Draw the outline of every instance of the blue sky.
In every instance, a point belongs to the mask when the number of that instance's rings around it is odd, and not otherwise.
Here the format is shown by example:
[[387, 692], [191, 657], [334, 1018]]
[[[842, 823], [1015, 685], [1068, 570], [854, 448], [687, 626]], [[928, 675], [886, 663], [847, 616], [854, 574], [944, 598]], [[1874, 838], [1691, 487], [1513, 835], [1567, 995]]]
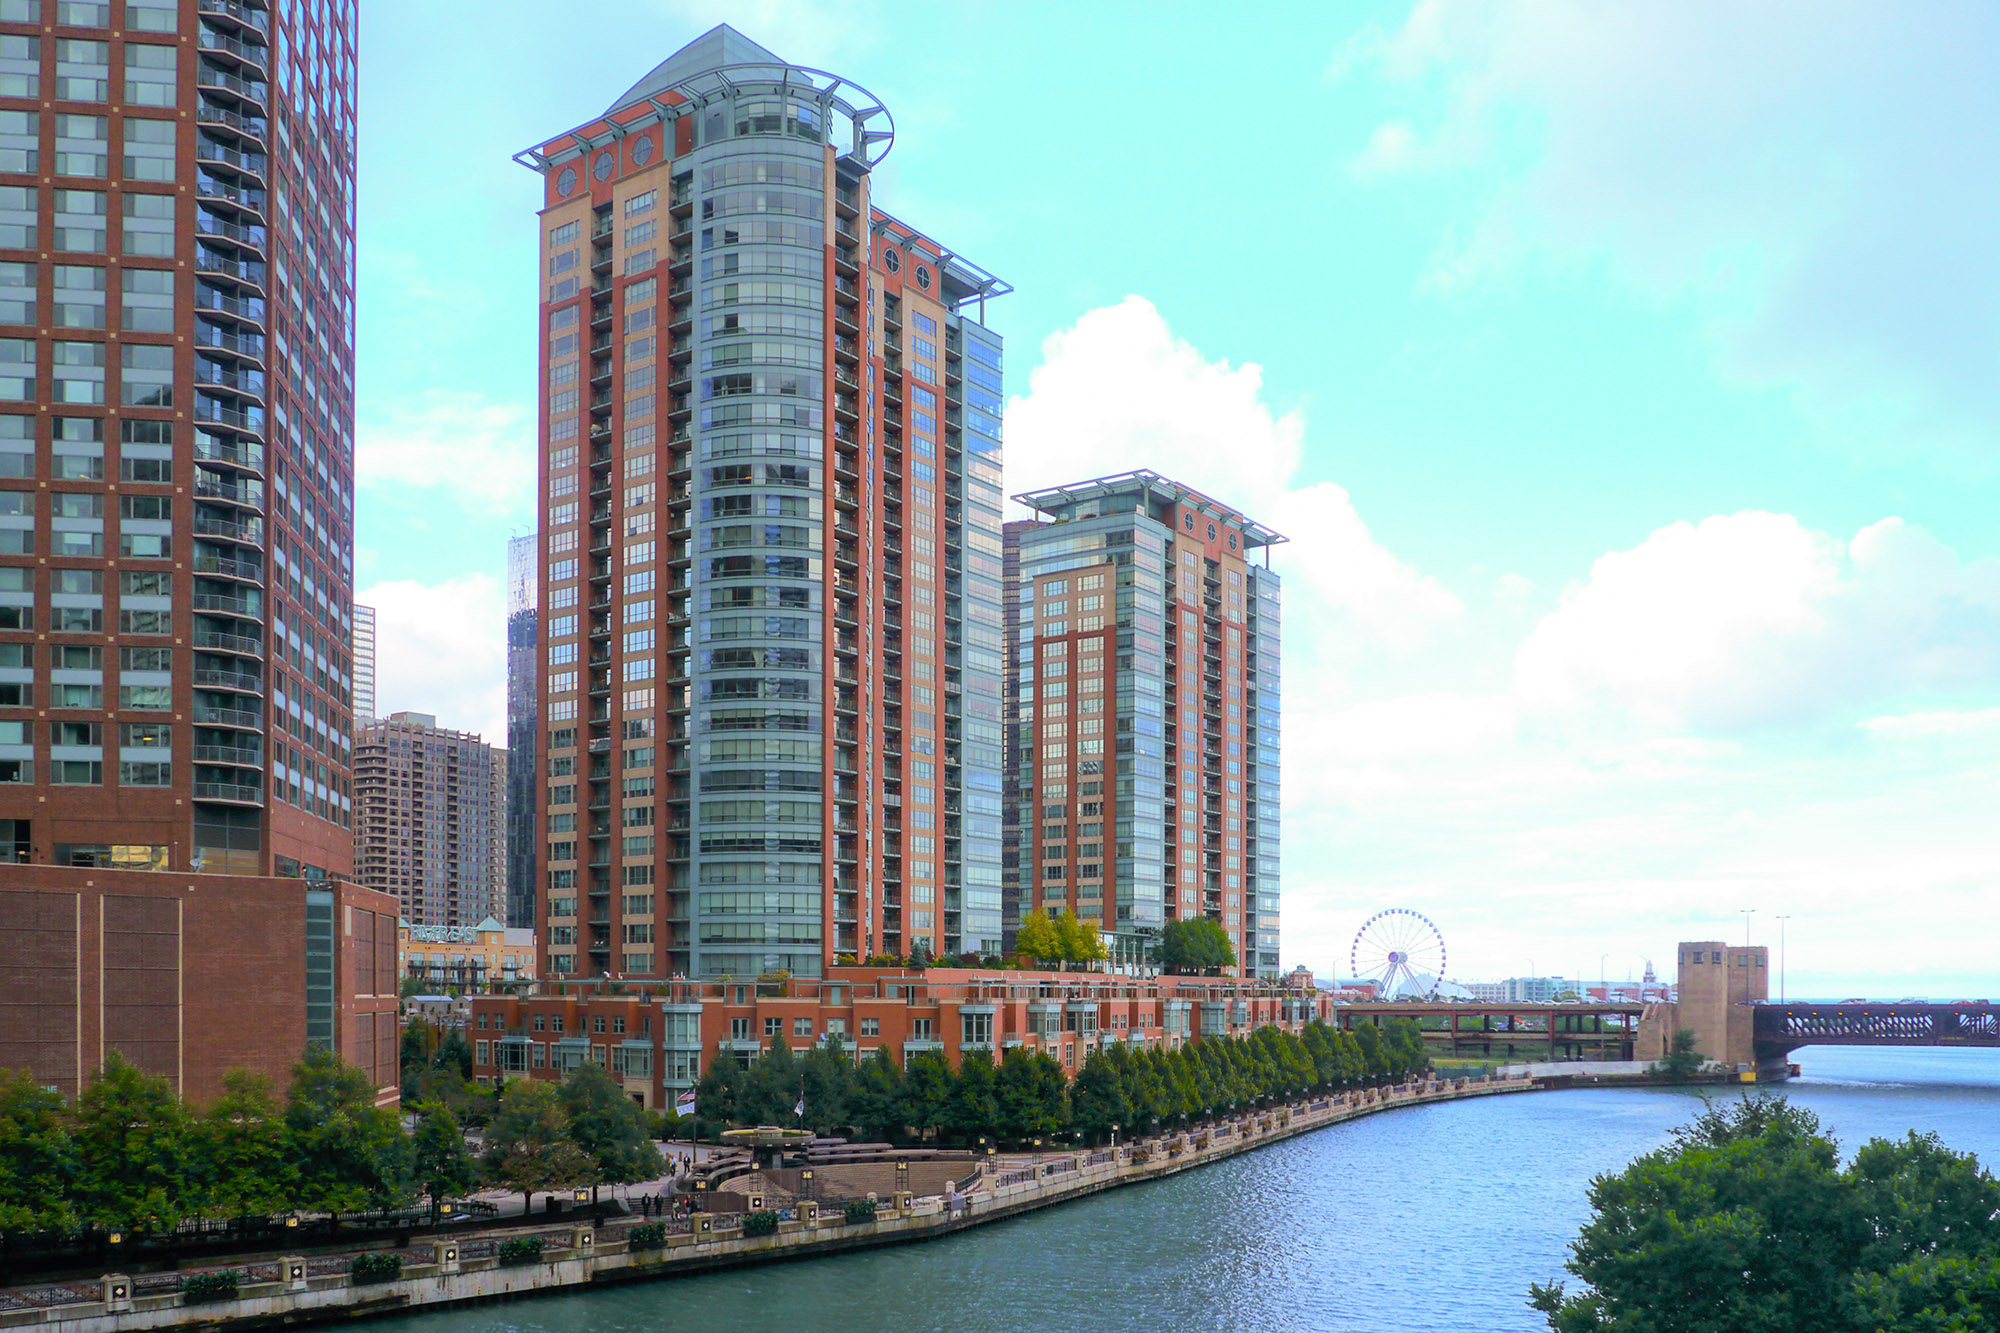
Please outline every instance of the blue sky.
[[1684, 938], [1741, 933], [1740, 907], [1787, 917], [1792, 990], [1990, 990], [1989, 932], [1952, 928], [2000, 906], [2000, 235], [2000, 15], [1988, 7], [1674, 4], [1337, 5], [620, 3], [569, 6], [432, 3], [371, 9], [362, 34], [359, 585], [383, 608], [382, 702], [497, 733], [503, 539], [531, 524], [535, 182], [511, 152], [588, 119], [661, 57], [724, 18], [794, 61], [840, 71], [883, 98], [898, 126], [877, 199], [1018, 287], [989, 313], [1009, 341], [1009, 487], [1147, 465], [1229, 498], [1296, 539], [1277, 556], [1287, 579], [1286, 960], [1333, 972], [1359, 922], [1381, 906], [1417, 907], [1445, 927], [1458, 974], [1631, 972]]

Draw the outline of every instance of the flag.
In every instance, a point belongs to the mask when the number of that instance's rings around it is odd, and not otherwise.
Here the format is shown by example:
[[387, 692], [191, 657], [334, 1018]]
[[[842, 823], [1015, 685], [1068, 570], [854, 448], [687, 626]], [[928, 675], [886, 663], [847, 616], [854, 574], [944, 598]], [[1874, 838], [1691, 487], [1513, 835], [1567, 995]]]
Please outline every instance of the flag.
[[805, 1112], [805, 1098], [802, 1092], [795, 1108], [795, 1114], [798, 1118], [803, 1119]]
[[694, 1114], [696, 1102], [694, 1089], [689, 1089], [677, 1095], [675, 1106], [676, 1116], [688, 1116]]

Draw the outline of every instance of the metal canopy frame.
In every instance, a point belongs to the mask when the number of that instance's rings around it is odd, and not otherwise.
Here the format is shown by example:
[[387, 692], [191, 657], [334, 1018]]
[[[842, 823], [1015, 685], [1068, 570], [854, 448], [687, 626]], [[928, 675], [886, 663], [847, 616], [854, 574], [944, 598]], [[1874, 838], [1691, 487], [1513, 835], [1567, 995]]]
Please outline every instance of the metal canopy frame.
[[1013, 495], [1013, 500], [1047, 517], [1082, 501], [1141, 490], [1172, 503], [1185, 504], [1202, 514], [1241, 524], [1246, 550], [1286, 543], [1289, 539], [1226, 504], [1149, 469], [1136, 470]]
[[[857, 157], [870, 170], [886, 156], [894, 141], [894, 119], [880, 99], [859, 84], [826, 70], [771, 62], [746, 62], [709, 69], [622, 106], [616, 106], [582, 126], [517, 152], [512, 160], [538, 173], [612, 143], [634, 131], [658, 123], [666, 124], [717, 101], [735, 97], [739, 93], [764, 91], [794, 99], [808, 93], [819, 106], [830, 130], [833, 111], [846, 117], [855, 131], [854, 149], [837, 153], [837, 157]], [[571, 142], [563, 148], [548, 152], [547, 145], [567, 138]], [[644, 107], [640, 114], [621, 120], [618, 113]], [[872, 128], [870, 123], [880, 116], [887, 128]], [[599, 123], [607, 128], [595, 133], [586, 131]], [[842, 96], [843, 88], [856, 96]]]
[[980, 302], [982, 317], [985, 299], [1010, 294], [1015, 290], [1011, 284], [938, 244], [892, 217], [882, 214], [871, 221], [871, 233], [885, 237], [896, 244], [928, 256], [939, 269], [941, 283], [948, 279], [962, 290], [945, 303], [956, 311], [975, 301]]

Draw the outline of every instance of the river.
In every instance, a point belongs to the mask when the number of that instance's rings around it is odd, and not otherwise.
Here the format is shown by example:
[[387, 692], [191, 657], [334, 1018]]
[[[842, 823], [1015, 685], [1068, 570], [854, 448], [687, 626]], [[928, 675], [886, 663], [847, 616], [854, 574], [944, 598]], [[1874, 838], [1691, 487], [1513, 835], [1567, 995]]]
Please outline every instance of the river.
[[[990, 1331], [1058, 1327], [1174, 1333], [1179, 1330], [1501, 1331], [1545, 1328], [1524, 1303], [1528, 1283], [1560, 1276], [1567, 1245], [1587, 1216], [1586, 1182], [1652, 1148], [1700, 1108], [1693, 1092], [1586, 1089], [1462, 1102], [1397, 1111], [1326, 1129], [1215, 1165], [925, 1244], [484, 1308], [404, 1317], [368, 1326], [379, 1333], [612, 1333], [753, 1328]], [[1869, 1138], [1933, 1129], [1951, 1146], [2000, 1165], [2000, 1050], [1813, 1048], [1794, 1055], [1806, 1072], [1783, 1091], [1818, 1114], [1849, 1152]]]

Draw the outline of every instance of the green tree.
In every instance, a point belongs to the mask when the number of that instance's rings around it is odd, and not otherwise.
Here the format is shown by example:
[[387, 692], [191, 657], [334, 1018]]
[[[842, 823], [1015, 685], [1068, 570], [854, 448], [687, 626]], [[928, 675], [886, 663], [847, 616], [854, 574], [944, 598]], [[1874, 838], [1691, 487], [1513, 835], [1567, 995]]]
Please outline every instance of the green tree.
[[1035, 908], [1024, 918], [1016, 934], [1016, 947], [1019, 954], [1043, 963], [1058, 961], [1063, 957], [1062, 943], [1055, 926], [1044, 909]]
[[1205, 916], [1169, 922], [1162, 930], [1157, 956], [1158, 964], [1170, 972], [1185, 975], [1211, 974], [1235, 965], [1237, 960], [1227, 932], [1219, 922]]
[[1070, 1090], [1071, 1124], [1093, 1142], [1108, 1138], [1112, 1125], [1132, 1126], [1134, 1121], [1133, 1109], [1122, 1088], [1112, 1060], [1100, 1049], [1089, 1056]]
[[376, 1089], [368, 1075], [324, 1049], [314, 1048], [294, 1067], [284, 1115], [296, 1186], [296, 1206], [306, 1211], [327, 1213], [337, 1221], [341, 1214], [393, 1206], [410, 1197], [408, 1143], [395, 1112], [375, 1104]]
[[241, 1220], [269, 1217], [288, 1208], [295, 1193], [295, 1159], [288, 1147], [284, 1120], [269, 1078], [251, 1071], [233, 1070], [224, 1076], [224, 1092], [201, 1117], [196, 1134], [209, 1211], [216, 1217]]
[[419, 1187], [429, 1200], [431, 1218], [435, 1223], [445, 1199], [470, 1191], [478, 1181], [477, 1166], [466, 1144], [463, 1130], [449, 1108], [434, 1102], [417, 1107], [418, 1123], [412, 1139], [412, 1174]]
[[952, 1110], [954, 1077], [950, 1066], [943, 1055], [934, 1051], [923, 1051], [911, 1059], [902, 1085], [901, 1122], [917, 1130], [921, 1142], [945, 1123]]
[[654, 1142], [647, 1114], [600, 1065], [588, 1060], [569, 1073], [560, 1086], [559, 1093], [569, 1120], [571, 1140], [594, 1161], [596, 1182], [622, 1184], [656, 1179], [663, 1174], [666, 1166]]
[[164, 1078], [143, 1074], [115, 1052], [77, 1103], [74, 1115], [74, 1149], [81, 1168], [73, 1201], [79, 1223], [105, 1231], [169, 1231], [198, 1209], [191, 1176], [195, 1148], [190, 1118]]
[[472, 1080], [474, 1071], [474, 1053], [463, 1032], [453, 1027], [439, 1043], [430, 1063], [438, 1070], [456, 1072], [463, 1080]]
[[994, 1133], [999, 1114], [997, 1095], [997, 1072], [989, 1050], [971, 1049], [962, 1052], [946, 1120], [946, 1127], [969, 1142], [980, 1136]]
[[802, 1073], [795, 1058], [781, 1036], [773, 1036], [769, 1045], [748, 1072], [739, 1111], [746, 1123], [792, 1127], [798, 1124], [796, 1109], [802, 1090]]
[[1003, 1135], [1016, 1140], [1054, 1135], [1068, 1128], [1067, 1080], [1060, 1064], [1043, 1052], [1028, 1052], [1018, 1047], [1006, 1050], [997, 1071], [995, 1092], [999, 1108], [998, 1127]]
[[534, 1194], [597, 1184], [596, 1162], [571, 1139], [569, 1119], [555, 1084], [520, 1078], [507, 1085], [494, 1118], [488, 1128], [484, 1164], [489, 1180], [524, 1194], [524, 1210], [531, 1212]]
[[1651, 1065], [1647, 1072], [1676, 1084], [1684, 1083], [1701, 1069], [1704, 1062], [1696, 1047], [1697, 1036], [1692, 1030], [1683, 1028], [1674, 1031], [1667, 1050], [1662, 1059]]
[[903, 1119], [903, 1071], [890, 1055], [887, 1047], [877, 1047], [874, 1053], [859, 1069], [853, 1095], [853, 1121], [878, 1139], [892, 1140], [899, 1138], [908, 1122]]
[[741, 1106], [745, 1092], [746, 1078], [744, 1070], [733, 1055], [720, 1054], [711, 1060], [696, 1086], [695, 1132], [697, 1138], [710, 1138], [744, 1118]]
[[854, 1122], [853, 1098], [857, 1074], [856, 1066], [845, 1045], [838, 1036], [830, 1034], [823, 1044], [814, 1047], [799, 1060], [800, 1076], [807, 1107], [807, 1124], [823, 1133]]
[[74, 1196], [80, 1173], [62, 1096], [36, 1083], [25, 1071], [0, 1070], [0, 1239], [36, 1232], [67, 1229], [75, 1223]]

